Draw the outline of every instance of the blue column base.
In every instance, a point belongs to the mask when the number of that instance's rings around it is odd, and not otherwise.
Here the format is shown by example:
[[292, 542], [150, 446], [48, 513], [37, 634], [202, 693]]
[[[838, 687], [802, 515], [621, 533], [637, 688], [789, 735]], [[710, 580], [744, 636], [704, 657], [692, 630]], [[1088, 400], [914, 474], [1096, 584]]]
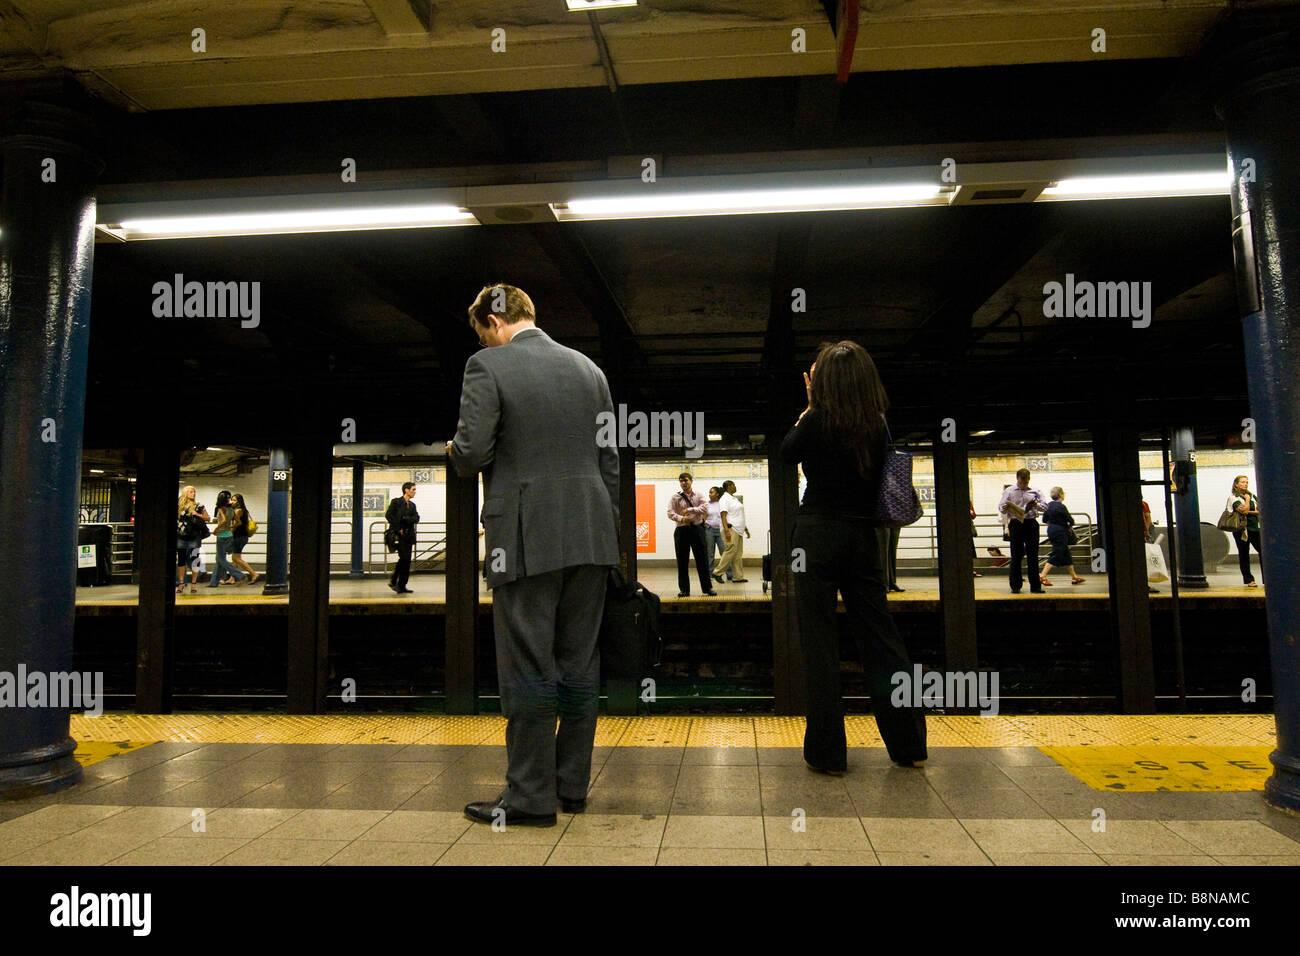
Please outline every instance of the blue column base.
[[1270, 753], [1270, 761], [1274, 766], [1274, 771], [1265, 784], [1264, 793], [1266, 802], [1274, 807], [1294, 813], [1300, 813], [1300, 762], [1279, 750]]
[[70, 736], [58, 743], [30, 749], [22, 752], [0, 756], [0, 797], [7, 799], [22, 799], [56, 791], [80, 782], [83, 770], [73, 755], [77, 742]]

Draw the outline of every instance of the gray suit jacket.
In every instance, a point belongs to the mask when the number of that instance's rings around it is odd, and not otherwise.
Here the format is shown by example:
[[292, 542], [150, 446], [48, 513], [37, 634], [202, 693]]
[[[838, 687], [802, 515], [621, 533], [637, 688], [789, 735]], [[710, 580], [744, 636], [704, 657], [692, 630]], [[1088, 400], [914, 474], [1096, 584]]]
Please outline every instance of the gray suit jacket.
[[485, 531], [485, 565], [488, 587], [574, 565], [618, 565], [618, 450], [597, 447], [598, 413], [614, 411], [605, 374], [587, 356], [558, 344], [538, 328], [518, 332], [507, 345], [480, 350], [466, 362], [458, 424], [450, 459], [463, 478], [483, 472], [485, 495], [481, 518]]

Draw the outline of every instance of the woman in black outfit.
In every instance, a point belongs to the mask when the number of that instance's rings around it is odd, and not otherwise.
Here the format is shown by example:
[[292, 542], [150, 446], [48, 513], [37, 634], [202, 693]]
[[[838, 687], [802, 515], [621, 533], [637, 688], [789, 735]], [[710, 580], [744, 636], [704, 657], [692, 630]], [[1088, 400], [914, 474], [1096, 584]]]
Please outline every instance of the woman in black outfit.
[[874, 509], [886, 445], [884, 418], [888, 400], [871, 357], [858, 343], [844, 341], [823, 347], [809, 373], [804, 375], [809, 404], [783, 442], [781, 454], [785, 462], [801, 463], [807, 483], [791, 544], [803, 553], [796, 556], [794, 580], [805, 666], [808, 714], [804, 745], [804, 760], [815, 771], [839, 775], [846, 770], [847, 752], [836, 619], [837, 591], [842, 595], [870, 688], [873, 713], [891, 759], [902, 766], [922, 766], [927, 757], [924, 712], [916, 707], [893, 705], [893, 674], [913, 672], [907, 651], [888, 611]]
[[1068, 567], [1072, 585], [1084, 584], [1086, 580], [1076, 573], [1069, 547], [1070, 530], [1076, 523], [1064, 503], [1065, 493], [1061, 487], [1053, 487], [1050, 491], [1051, 501], [1047, 507], [1044, 518], [1047, 529], [1047, 537], [1052, 546], [1052, 550], [1040, 575], [1040, 581], [1043, 585], [1053, 586], [1048, 577], [1054, 567]]

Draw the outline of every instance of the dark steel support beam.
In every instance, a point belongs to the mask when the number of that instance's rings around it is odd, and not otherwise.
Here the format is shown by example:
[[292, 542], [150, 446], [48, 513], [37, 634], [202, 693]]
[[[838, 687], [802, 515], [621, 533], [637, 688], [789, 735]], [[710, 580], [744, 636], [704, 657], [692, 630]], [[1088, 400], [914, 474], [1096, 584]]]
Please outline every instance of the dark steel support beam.
[[[25, 103], [3, 142], [3, 194], [0, 200], [0, 500], [0, 527], [6, 530], [0, 552], [0, 670], [12, 675], [68, 673], [72, 671], [78, 513], [75, 504], [80, 478], [88, 360], [96, 180], [104, 164], [88, 147], [95, 137], [83, 115], [45, 104]], [[79, 781], [82, 771], [73, 755], [68, 706], [55, 707], [45, 706], [0, 707], [0, 795], [16, 796], [59, 789]]]
[[[1103, 425], [1094, 431], [1094, 469], [1108, 579], [1110, 626], [1118, 660], [1118, 705], [1123, 714], [1155, 713], [1155, 694], [1149, 594], [1146, 573], [1145, 539], [1139, 466], [1138, 431], [1126, 425]], [[1122, 420], [1122, 409], [1115, 406], [1110, 421]]]
[[364, 487], [365, 465], [363, 461], [353, 461], [352, 482], [351, 566], [349, 577], [358, 579], [364, 577], [364, 557], [366, 545], [364, 503]]
[[806, 691], [803, 654], [800, 642], [792, 565], [791, 543], [798, 506], [798, 481], [797, 466], [782, 461], [778, 452], [785, 433], [768, 435], [769, 499], [772, 557], [773, 671], [775, 710], [777, 715], [801, 715], [806, 713]]
[[479, 582], [478, 547], [478, 475], [462, 478], [449, 463], [446, 469], [446, 511], [447, 515], [445, 657], [446, 686], [445, 691], [447, 714], [475, 714], [478, 708], [476, 649], [478, 633]]
[[139, 586], [137, 618], [135, 709], [137, 713], [163, 714], [172, 712], [175, 592], [177, 572], [176, 526], [179, 479], [179, 450], [173, 446], [162, 444], [144, 448], [138, 470], [134, 548], [139, 564]]
[[1225, 61], [1228, 91], [1219, 109], [1227, 128], [1229, 166], [1235, 175], [1231, 194], [1238, 297], [1243, 329], [1251, 411], [1256, 423], [1256, 477], [1262, 500], [1262, 571], [1269, 628], [1277, 743], [1270, 759], [1275, 769], [1264, 786], [1267, 802], [1294, 812], [1300, 809], [1300, 653], [1295, 636], [1300, 625], [1300, 591], [1296, 569], [1300, 554], [1295, 535], [1300, 522], [1300, 397], [1300, 196], [1294, 187], [1300, 160], [1300, 12], [1293, 7], [1259, 11], [1256, 16], [1241, 15]]
[[[635, 452], [634, 448], [619, 448], [619, 526], [618, 530], [620, 563], [620, 569], [625, 579], [631, 581], [637, 578]], [[606, 712], [611, 715], [633, 715], [637, 713], [638, 700], [641, 689], [639, 680], [631, 678], [608, 678], [604, 679], [606, 695]]]
[[268, 456], [268, 486], [266, 528], [266, 565], [264, 595], [283, 594], [288, 592], [288, 549], [290, 464], [288, 452], [282, 448], [272, 448]]
[[329, 625], [329, 580], [332, 448], [329, 440], [318, 436], [295, 443], [293, 455], [291, 518], [293, 542], [290, 558], [290, 577], [288, 623], [288, 712], [298, 714], [317, 714], [325, 712]]
[[934, 470], [939, 561], [940, 614], [944, 646], [945, 667], [949, 671], [976, 671], [978, 663], [971, 529], [968, 460], [967, 424], [958, 418], [954, 441], [942, 441], [942, 428], [935, 433], [934, 452]]

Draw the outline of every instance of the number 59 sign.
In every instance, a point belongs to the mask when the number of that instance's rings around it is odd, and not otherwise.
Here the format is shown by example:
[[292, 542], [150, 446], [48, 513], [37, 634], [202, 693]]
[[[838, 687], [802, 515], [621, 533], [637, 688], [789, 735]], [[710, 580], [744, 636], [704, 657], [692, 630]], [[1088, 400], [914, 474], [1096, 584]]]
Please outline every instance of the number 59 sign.
[[272, 492], [279, 491], [288, 491], [290, 470], [273, 469], [270, 474], [270, 483]]

